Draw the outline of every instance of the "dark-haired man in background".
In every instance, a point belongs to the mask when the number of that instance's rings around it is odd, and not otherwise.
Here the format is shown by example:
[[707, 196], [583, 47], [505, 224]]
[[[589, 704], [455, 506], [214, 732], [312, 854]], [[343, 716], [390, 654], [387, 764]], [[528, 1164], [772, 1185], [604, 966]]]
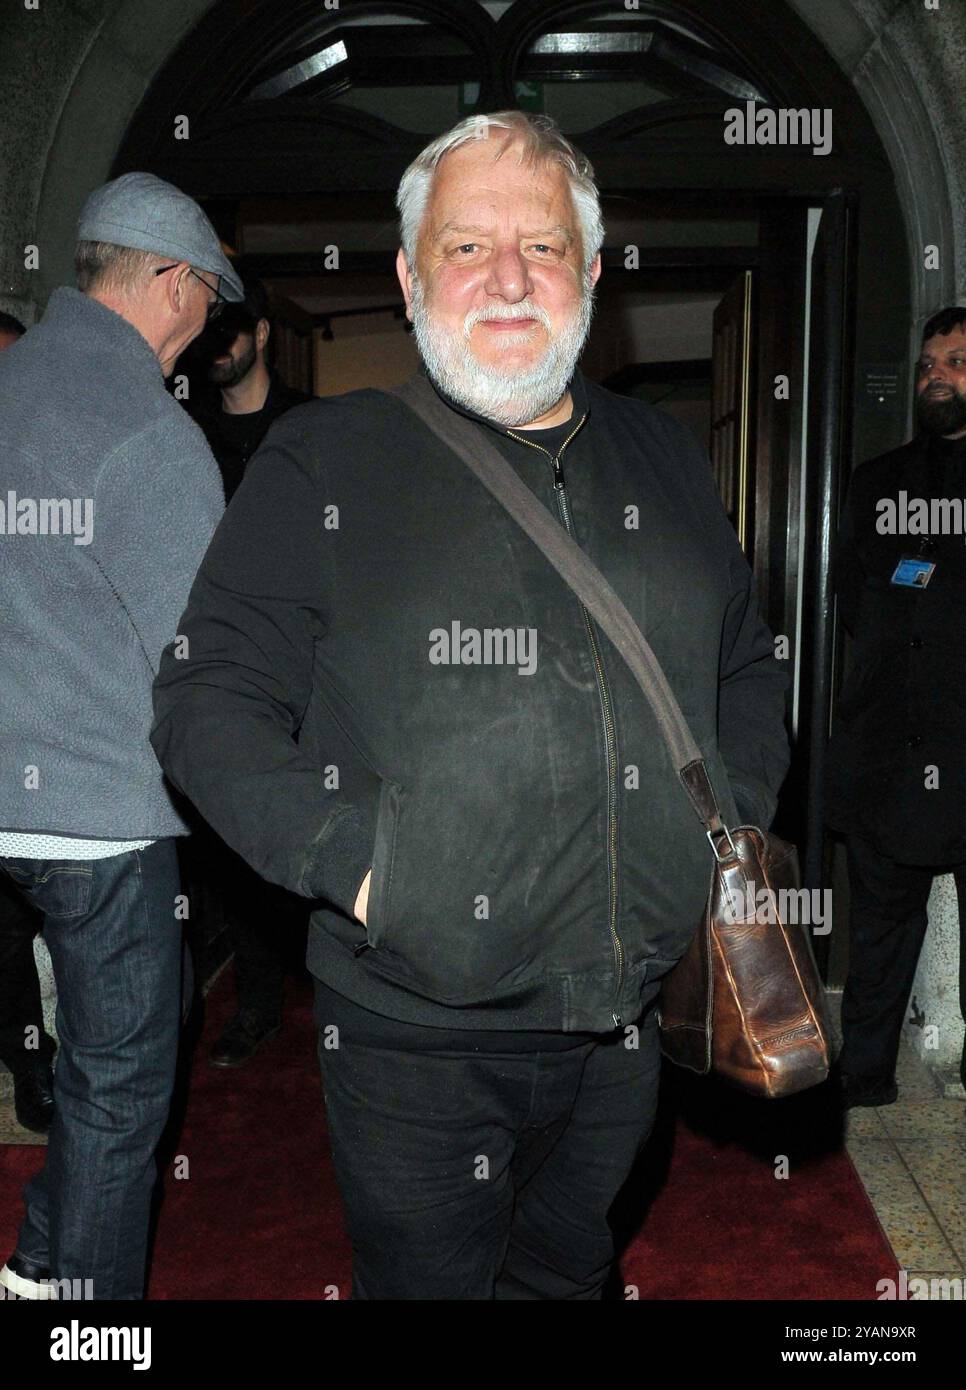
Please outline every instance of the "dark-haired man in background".
[[284, 383], [272, 366], [272, 330], [267, 292], [260, 282], [247, 276], [244, 280], [245, 301], [228, 307], [197, 343], [196, 349], [203, 357], [208, 382], [217, 390], [203, 397], [193, 415], [204, 431], [222, 473], [226, 501], [230, 501], [242, 478], [248, 462], [276, 418], [295, 405], [309, 401], [313, 397]]
[[[285, 960], [304, 954], [307, 910], [295, 896], [265, 881], [240, 859], [203, 832], [189, 852], [199, 857], [199, 872], [213, 870], [229, 923], [228, 932], [235, 955], [237, 1010], [208, 1053], [211, 1065], [234, 1069], [249, 1062], [261, 1045], [278, 1034], [282, 1025]], [[268, 296], [260, 280], [244, 278], [245, 301], [228, 307], [193, 346], [192, 353], [214, 390], [205, 394], [192, 413], [204, 432], [221, 471], [226, 502], [230, 501], [241, 481], [248, 462], [277, 416], [312, 397], [283, 383], [272, 365], [272, 331]]]
[[[829, 821], [846, 836], [851, 897], [849, 970], [842, 1007], [844, 1045], [840, 1060], [846, 1105], [886, 1105], [898, 1099], [895, 1073], [902, 1023], [927, 925], [927, 904], [934, 875], [953, 872], [960, 906], [960, 1005], [966, 1018], [966, 756], [966, 553], [962, 531], [892, 534], [886, 528], [890, 500], [901, 513], [901, 491], [911, 500], [966, 499], [966, 307], [952, 307], [937, 314], [926, 324], [916, 372], [918, 434], [903, 447], [861, 464], [852, 477], [840, 538], [837, 588], [842, 619], [855, 641], [853, 666], [841, 696], [830, 754]], [[966, 1085], [966, 1049], [960, 1071]]]

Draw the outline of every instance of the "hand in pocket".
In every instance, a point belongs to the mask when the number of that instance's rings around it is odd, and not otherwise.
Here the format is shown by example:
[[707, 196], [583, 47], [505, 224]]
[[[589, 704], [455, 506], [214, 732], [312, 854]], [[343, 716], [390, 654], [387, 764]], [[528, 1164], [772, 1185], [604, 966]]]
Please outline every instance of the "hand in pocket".
[[371, 867], [367, 872], [357, 895], [354, 907], [354, 915], [362, 924], [366, 926], [369, 891], [372, 873]]

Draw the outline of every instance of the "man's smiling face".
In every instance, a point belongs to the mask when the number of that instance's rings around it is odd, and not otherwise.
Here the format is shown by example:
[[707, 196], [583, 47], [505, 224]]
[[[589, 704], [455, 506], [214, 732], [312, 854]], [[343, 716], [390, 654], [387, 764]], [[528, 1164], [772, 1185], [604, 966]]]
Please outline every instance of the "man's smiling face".
[[[580, 232], [564, 170], [553, 163], [531, 168], [520, 163], [512, 146], [497, 160], [504, 141], [493, 137], [469, 142], [446, 155], [439, 166], [425, 216], [417, 268], [427, 288], [427, 300], [440, 325], [461, 330], [468, 316], [473, 316], [468, 339], [474, 356], [485, 366], [515, 366], [526, 371], [545, 354], [551, 333], [573, 312], [580, 299], [582, 259]], [[544, 310], [551, 327], [534, 314], [534, 308]]]
[[589, 327], [593, 286], [600, 273], [599, 256], [585, 274], [580, 226], [565, 172], [558, 164], [544, 161], [534, 167], [519, 161], [519, 145], [505, 146], [505, 133], [499, 130], [486, 139], [473, 140], [445, 154], [437, 168], [421, 226], [415, 267], [410, 267], [401, 251], [397, 268], [426, 366], [443, 368], [444, 385], [466, 403], [507, 423], [523, 423], [551, 407], [563, 394]]

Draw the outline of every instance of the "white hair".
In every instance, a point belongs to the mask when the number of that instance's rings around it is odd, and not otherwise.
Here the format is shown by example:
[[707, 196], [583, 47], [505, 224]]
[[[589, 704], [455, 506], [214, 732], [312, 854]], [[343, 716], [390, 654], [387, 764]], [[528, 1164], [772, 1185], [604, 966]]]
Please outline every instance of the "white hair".
[[396, 203], [400, 214], [400, 240], [410, 269], [414, 271], [418, 238], [436, 169], [444, 154], [474, 139], [487, 139], [491, 128], [509, 132], [497, 159], [512, 145], [520, 145], [519, 162], [534, 166], [548, 161], [559, 165], [567, 176], [580, 227], [584, 270], [590, 266], [603, 244], [604, 232], [599, 197], [590, 161], [565, 138], [552, 118], [545, 115], [530, 115], [515, 109], [492, 114], [470, 116], [432, 141], [405, 170], [397, 191]]
[[76, 243], [75, 256], [76, 287], [84, 293], [111, 292], [130, 297], [138, 297], [145, 293], [150, 282], [148, 272], [167, 263], [162, 255], [104, 242], [83, 241]]

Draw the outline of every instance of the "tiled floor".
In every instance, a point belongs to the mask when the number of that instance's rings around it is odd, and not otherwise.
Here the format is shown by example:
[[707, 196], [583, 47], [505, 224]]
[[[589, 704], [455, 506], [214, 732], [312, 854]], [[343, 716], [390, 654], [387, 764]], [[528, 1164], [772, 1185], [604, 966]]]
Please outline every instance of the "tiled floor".
[[[846, 1146], [901, 1267], [906, 1273], [910, 1298], [963, 1298], [966, 1293], [966, 1094], [959, 1085], [943, 1088], [912, 1050], [903, 1043], [897, 1068], [899, 1100], [887, 1107], [854, 1109], [847, 1114]], [[831, 995], [830, 1000], [835, 1028], [841, 996]], [[911, 1281], [925, 1280], [928, 1289]]]
[[[909, 1284], [909, 1298], [962, 1298], [966, 1292], [966, 1095], [959, 1086], [948, 1086], [944, 1097], [938, 1082], [910, 1048], [903, 1045], [896, 1074], [900, 1093], [897, 1103], [880, 1109], [854, 1109], [848, 1114], [846, 1146]], [[10, 1074], [0, 1071], [0, 1144], [43, 1144], [45, 1138], [26, 1132], [15, 1122]], [[833, 1029], [837, 1030], [840, 995], [830, 995]], [[923, 1279], [928, 1287], [910, 1282]]]
[[0, 1144], [25, 1144], [34, 1145], [46, 1143], [46, 1137], [34, 1134], [24, 1129], [17, 1123], [13, 1103], [13, 1084], [11, 1075], [4, 1069], [0, 1069]]

